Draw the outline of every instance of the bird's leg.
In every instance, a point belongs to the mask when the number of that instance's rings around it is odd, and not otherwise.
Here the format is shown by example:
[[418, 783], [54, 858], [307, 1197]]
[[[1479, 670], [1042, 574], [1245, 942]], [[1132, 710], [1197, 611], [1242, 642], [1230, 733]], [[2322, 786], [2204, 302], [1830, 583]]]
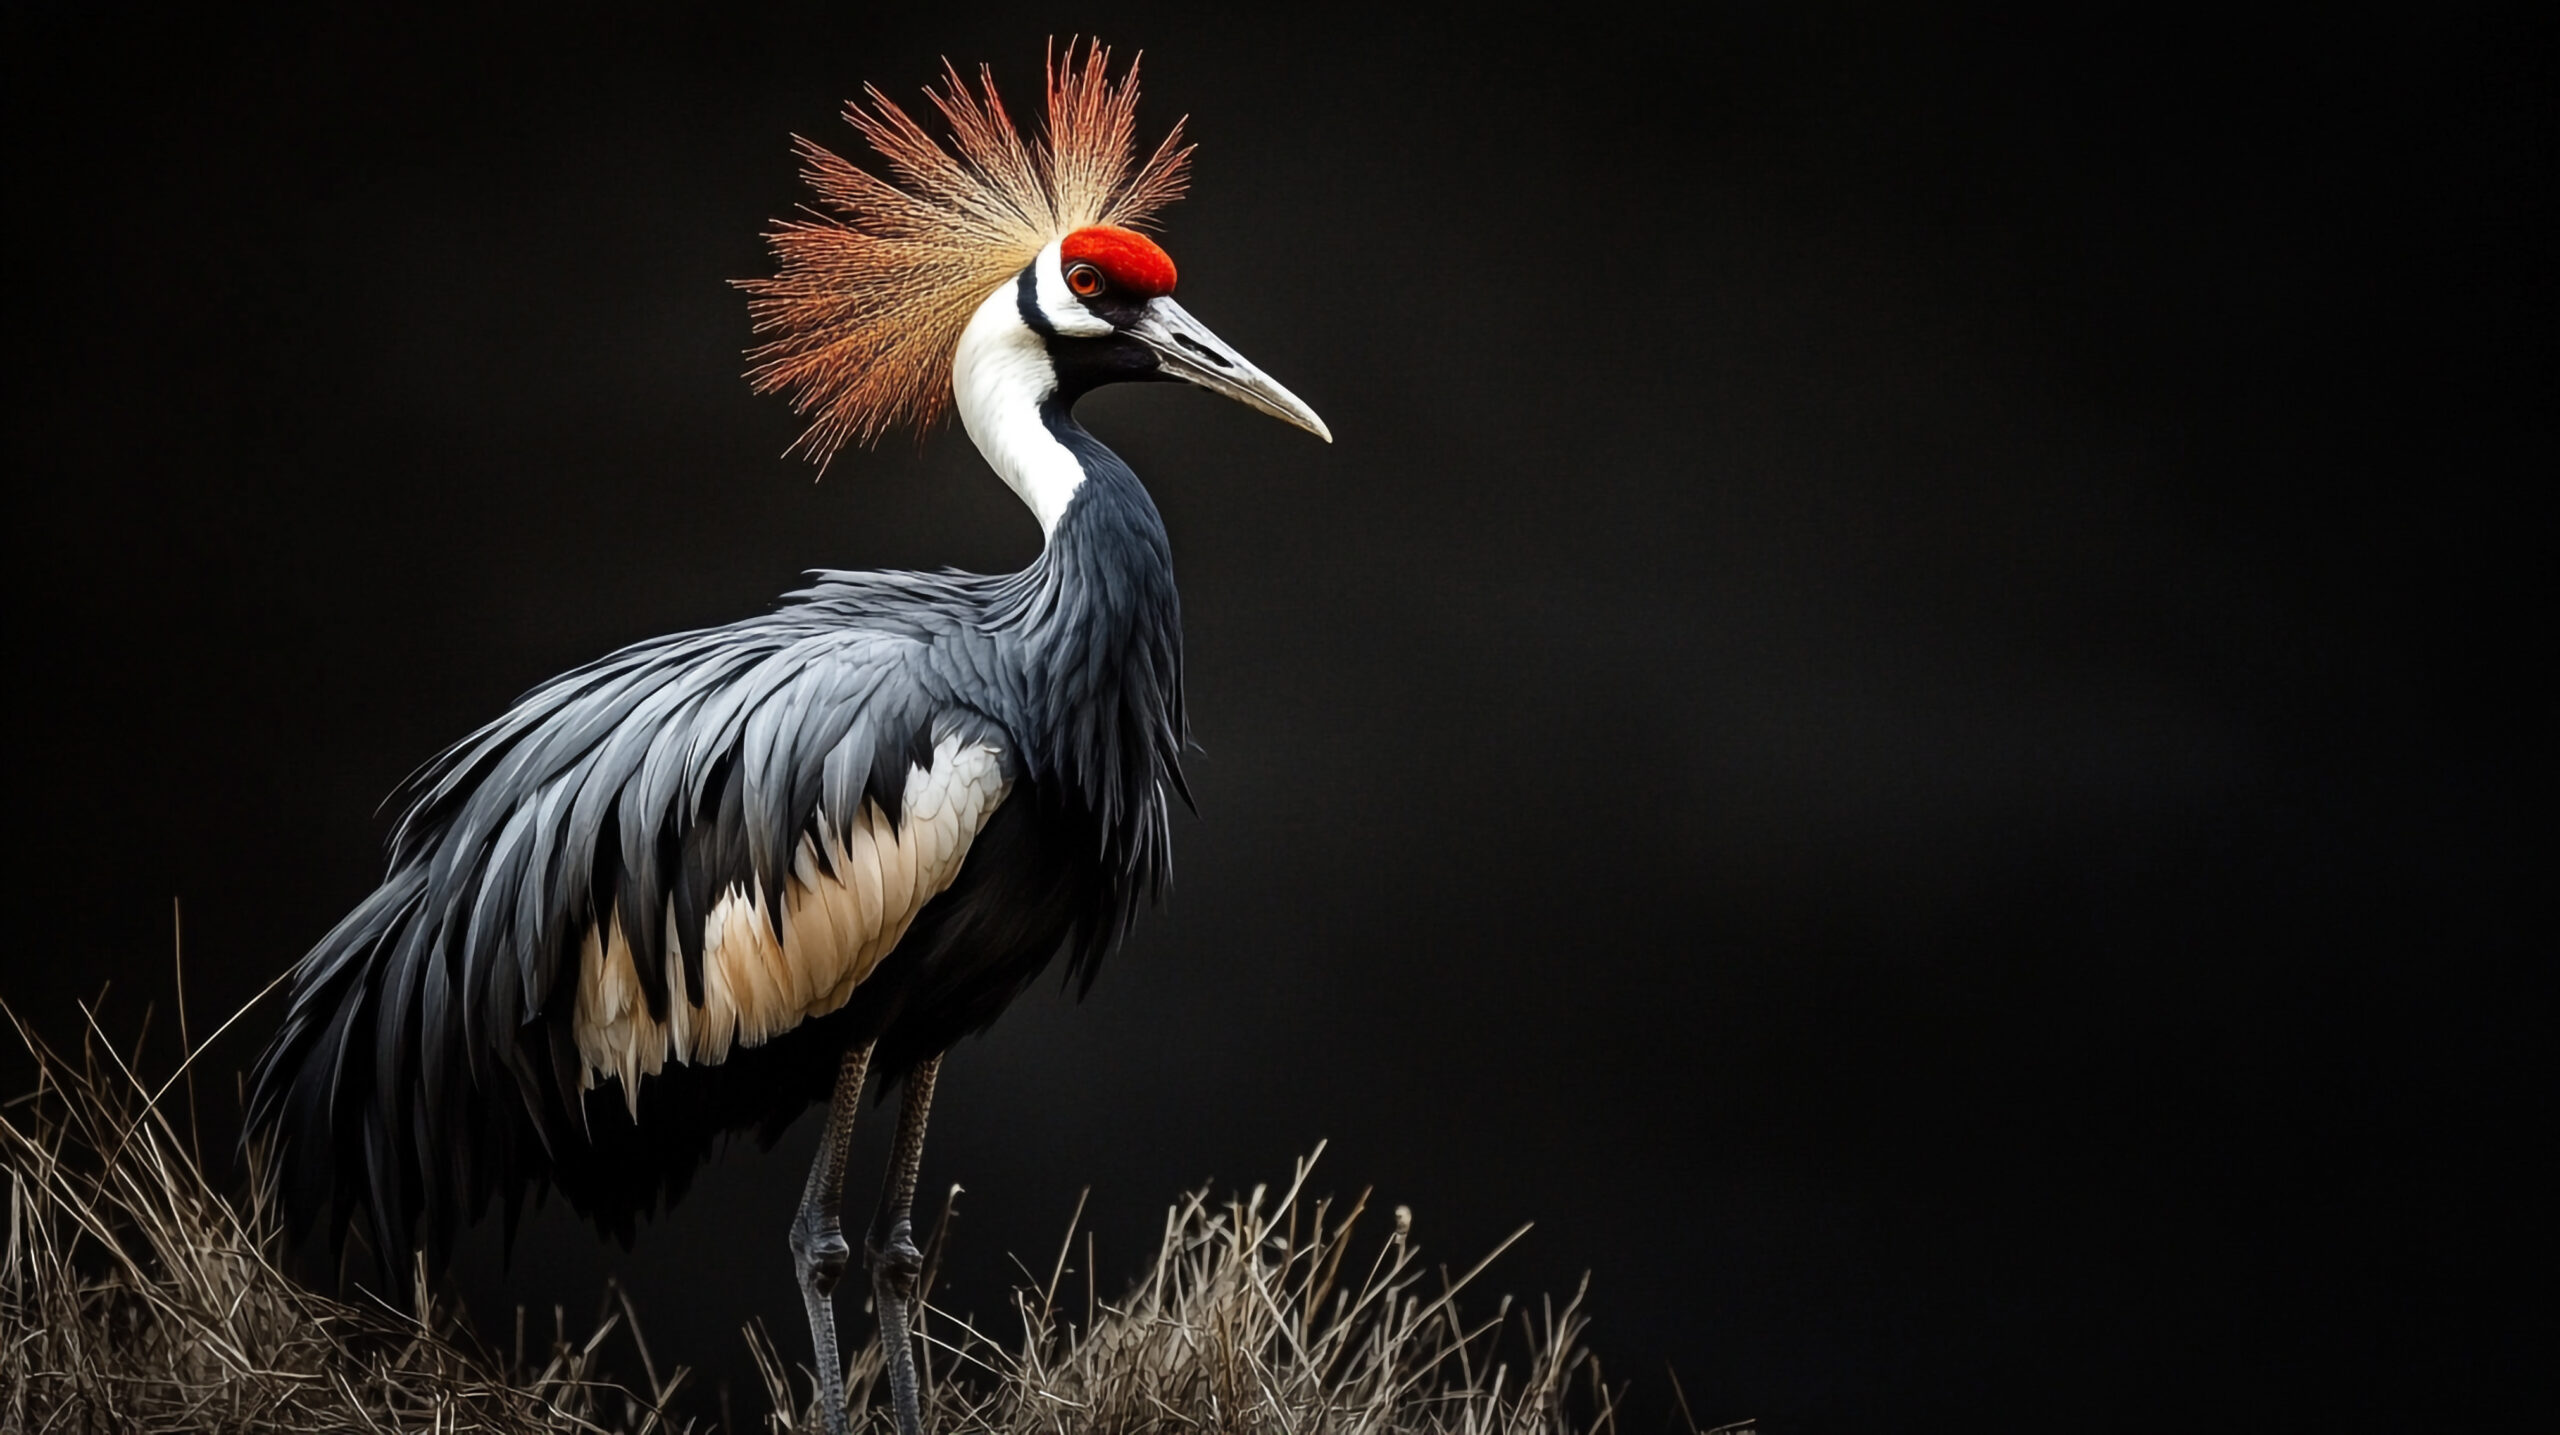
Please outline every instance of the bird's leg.
[[789, 1236], [797, 1282], [802, 1292], [813, 1339], [820, 1406], [830, 1435], [846, 1435], [848, 1428], [843, 1365], [837, 1341], [831, 1294], [848, 1263], [850, 1251], [841, 1229], [840, 1214], [848, 1148], [871, 1053], [868, 1043], [844, 1054], [821, 1138]]
[[898, 1130], [881, 1200], [867, 1243], [881, 1344], [900, 1435], [923, 1435], [912, 1337], [922, 1257], [912, 1237], [911, 1206], [920, 1167], [921, 1152], [940, 1059], [937, 1055], [918, 1064], [908, 1076]]

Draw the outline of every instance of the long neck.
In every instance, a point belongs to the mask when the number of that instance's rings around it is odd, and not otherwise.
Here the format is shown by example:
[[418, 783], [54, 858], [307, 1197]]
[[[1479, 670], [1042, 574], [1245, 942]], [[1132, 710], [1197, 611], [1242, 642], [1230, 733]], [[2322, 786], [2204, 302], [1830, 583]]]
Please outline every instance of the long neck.
[[1127, 464], [1075, 422], [1044, 339], [1023, 322], [1011, 284], [983, 304], [954, 354], [954, 394], [964, 427], [994, 471], [1020, 496], [1041, 524], [1046, 544], [1040, 559], [1010, 581], [1000, 620], [1019, 641], [1032, 728], [1022, 735], [1034, 775], [1058, 778], [1103, 825], [1105, 862], [1135, 879], [1128, 895], [1152, 888], [1166, 875], [1166, 801], [1183, 789], [1178, 756], [1187, 736], [1182, 690], [1180, 611], [1166, 532], [1155, 506]]
[[[1023, 575], [1025, 592], [1050, 590], [1023, 615], [1047, 646], [1093, 649], [1117, 657], [1125, 644], [1165, 643], [1179, 655], [1178, 600], [1174, 592], [1169, 545], [1159, 513], [1127, 463], [1074, 421], [1071, 409], [1081, 384], [1064, 385], [1050, 345], [1063, 341], [1041, 320], [1028, 271], [985, 299], [964, 334], [953, 359], [955, 400], [964, 427], [994, 472], [1023, 499], [1042, 528], [1045, 545], [1041, 559]], [[1088, 650], [1069, 660], [1090, 665], [1095, 656]]]
[[953, 362], [954, 398], [964, 428], [996, 474], [1026, 503], [1039, 523], [1045, 539], [1054, 541], [1060, 521], [1091, 474], [1077, 453], [1053, 428], [1048, 415], [1060, 396], [1059, 377], [1044, 337], [1025, 322], [1019, 281], [1009, 281], [984, 300], [958, 343]]

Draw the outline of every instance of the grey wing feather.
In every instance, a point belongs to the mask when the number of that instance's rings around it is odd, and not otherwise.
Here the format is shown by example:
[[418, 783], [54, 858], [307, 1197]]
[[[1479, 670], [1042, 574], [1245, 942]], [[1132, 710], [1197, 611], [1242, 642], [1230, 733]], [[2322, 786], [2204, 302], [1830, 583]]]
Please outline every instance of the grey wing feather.
[[[817, 822], [852, 823], [869, 798], [895, 823], [909, 767], [931, 764], [937, 722], [1004, 731], [999, 652], [963, 622], [848, 610], [897, 596], [875, 580], [858, 593], [827, 592], [754, 621], [638, 644], [548, 683], [422, 768], [405, 786], [384, 886], [302, 960], [285, 1026], [258, 1069], [251, 1128], [281, 1131], [298, 1221], [330, 1203], [341, 1228], [357, 1201], [369, 1208], [378, 1250], [398, 1251], [423, 1215], [430, 1253], [441, 1251], [459, 1214], [476, 1217], [500, 1185], [512, 1209], [545, 1156], [584, 1127], [576, 1054], [567, 1037], [580, 943], [589, 927], [613, 917], [630, 943], [653, 1017], [675, 999], [700, 1001], [705, 917], [732, 888], [779, 895], [803, 836]], [[661, 937], [668, 912], [688, 991], [669, 993]]]

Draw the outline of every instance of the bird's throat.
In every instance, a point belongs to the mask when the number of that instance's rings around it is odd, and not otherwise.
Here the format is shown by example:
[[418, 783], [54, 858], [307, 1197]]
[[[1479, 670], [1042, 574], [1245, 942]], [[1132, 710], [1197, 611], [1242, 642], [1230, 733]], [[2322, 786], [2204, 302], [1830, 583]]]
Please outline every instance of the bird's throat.
[[1057, 374], [1042, 337], [1021, 321], [1011, 281], [988, 297], [965, 330], [953, 357], [954, 400], [965, 430], [993, 470], [1031, 509], [1046, 539], [1053, 539], [1059, 523], [1088, 476], [1084, 465], [1044, 420], [1043, 409], [1059, 392]]

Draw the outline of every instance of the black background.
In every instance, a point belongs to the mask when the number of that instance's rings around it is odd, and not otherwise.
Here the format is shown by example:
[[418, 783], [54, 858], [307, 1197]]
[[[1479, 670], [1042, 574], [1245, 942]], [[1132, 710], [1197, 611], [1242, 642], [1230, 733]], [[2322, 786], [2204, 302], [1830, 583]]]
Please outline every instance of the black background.
[[[852, 145], [834, 107], [866, 80], [909, 98], [946, 52], [1032, 94], [1044, 35], [1088, 31], [1145, 52], [1148, 130], [1194, 115], [1198, 185], [1166, 226], [1187, 305], [1331, 421], [1333, 448], [1194, 391], [1111, 391], [1085, 417], [1152, 482], [1185, 582], [1201, 816], [1179, 825], [1179, 887], [1080, 1008], [1046, 986], [949, 1064], [926, 1185], [966, 1184], [953, 1299], [996, 1311], [1014, 1252], [1040, 1267], [1089, 1183], [1106, 1287], [1134, 1271], [1178, 1189], [1270, 1179], [1329, 1137], [1317, 1186], [1412, 1204], [1428, 1250], [1460, 1263], [1534, 1219], [1487, 1289], [1567, 1293], [1588, 1268], [1597, 1344], [1653, 1435], [1674, 1363], [1701, 1415], [1791, 1429], [2362, 1425], [2478, 1414], [2549, 1357], [2521, 1308], [2548, 1270], [2520, 1167], [2550, 1136], [2538, 1042], [2549, 853], [2523, 816], [2548, 785], [2548, 644], [2521, 617], [2550, 568], [2549, 212], [2536, 38], [2463, 13], [1945, 18], [1745, 5], [1662, 19], [1058, 5], [562, 11], [435, 20], [12, 16], [12, 790], [22, 838], [1, 995], [59, 1040], [108, 978], [116, 1030], [169, 991], [169, 899], [182, 896], [197, 1029], [251, 996], [376, 875], [377, 803], [409, 767], [552, 673], [632, 639], [756, 612], [807, 566], [1018, 566], [1038, 533], [954, 430], [810, 471], [777, 458], [795, 424], [737, 378], [761, 226], [798, 199], [787, 133]], [[661, 1354], [744, 1380], [738, 1323], [760, 1314], [798, 1348], [782, 1231], [812, 1137], [806, 1122], [771, 1157], [734, 1149], [627, 1256], [550, 1210], [502, 1276], [488, 1231], [455, 1273], [484, 1313], [631, 1286]], [[229, 1080], [275, 1019], [267, 1005], [207, 1058]]]

